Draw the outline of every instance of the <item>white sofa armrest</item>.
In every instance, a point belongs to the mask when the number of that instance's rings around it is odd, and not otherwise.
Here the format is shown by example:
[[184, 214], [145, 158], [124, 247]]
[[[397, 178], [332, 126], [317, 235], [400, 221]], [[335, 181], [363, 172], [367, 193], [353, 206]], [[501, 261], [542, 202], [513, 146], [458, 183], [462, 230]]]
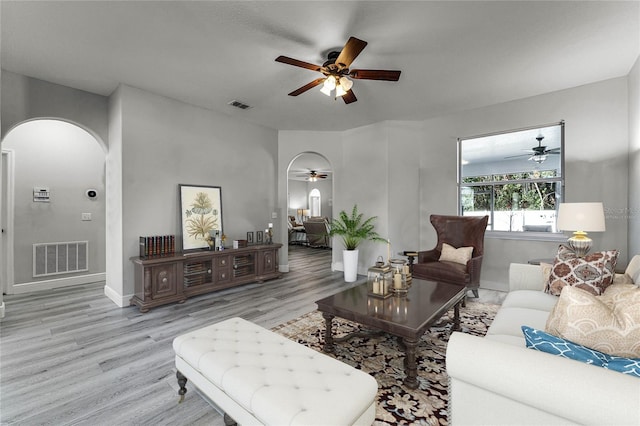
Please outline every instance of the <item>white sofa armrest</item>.
[[[617, 372], [525, 348], [506, 344], [489, 339], [454, 332], [449, 340], [446, 358], [447, 372], [451, 378], [452, 391], [450, 397], [452, 424], [477, 423], [527, 424], [542, 419], [556, 422], [601, 425], [613, 425], [640, 424], [640, 379]], [[486, 406], [492, 402], [513, 408], [502, 411], [500, 406]], [[478, 395], [487, 404], [479, 406]], [[527, 413], [534, 416], [527, 418]]]
[[517, 263], [511, 263], [509, 270], [509, 291], [520, 290], [544, 290], [545, 283], [544, 282], [543, 268], [538, 265], [523, 264]]
[[640, 285], [640, 254], [634, 256], [628, 264], [627, 269], [626, 267], [625, 273], [633, 280], [636, 285]]

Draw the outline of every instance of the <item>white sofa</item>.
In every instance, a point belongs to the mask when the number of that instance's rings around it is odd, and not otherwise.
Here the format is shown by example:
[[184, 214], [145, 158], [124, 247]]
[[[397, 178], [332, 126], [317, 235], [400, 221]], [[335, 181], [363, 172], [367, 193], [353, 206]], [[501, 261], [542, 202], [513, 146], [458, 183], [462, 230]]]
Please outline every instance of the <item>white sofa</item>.
[[[548, 315], [559, 298], [543, 292], [543, 272], [540, 266], [521, 264], [511, 264], [509, 274], [509, 292], [484, 338], [457, 332], [453, 333], [448, 344], [446, 359], [447, 371], [450, 377], [449, 421], [454, 425], [545, 425], [568, 424], [618, 425], [640, 425], [640, 379], [599, 367], [526, 348], [521, 326], [526, 325], [544, 331]], [[635, 255], [625, 272], [636, 279], [637, 286], [640, 273], [640, 255]]]

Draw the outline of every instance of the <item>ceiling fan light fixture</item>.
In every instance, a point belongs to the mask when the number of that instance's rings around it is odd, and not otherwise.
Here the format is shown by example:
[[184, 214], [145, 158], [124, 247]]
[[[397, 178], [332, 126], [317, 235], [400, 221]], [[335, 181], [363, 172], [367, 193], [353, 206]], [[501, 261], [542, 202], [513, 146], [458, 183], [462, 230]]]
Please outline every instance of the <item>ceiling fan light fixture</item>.
[[330, 89], [325, 85], [323, 85], [323, 86], [320, 90], [322, 93], [328, 96], [331, 96], [331, 89]]
[[537, 154], [535, 155], [533, 155], [530, 159], [535, 162], [539, 164], [543, 163], [547, 158], [547, 155], [541, 154], [542, 155]]
[[351, 89], [353, 85], [353, 81], [348, 78], [345, 76], [344, 76], [340, 78], [339, 83], [340, 81], [340, 85], [345, 91], [345, 92]]
[[341, 97], [345, 95], [346, 95], [347, 91], [345, 90], [341, 84], [340, 83], [337, 87], [336, 85], [336, 97]]
[[335, 76], [331, 75], [326, 78], [326, 79], [323, 86], [328, 89], [331, 90], [335, 89], [336, 87], [336, 80]]

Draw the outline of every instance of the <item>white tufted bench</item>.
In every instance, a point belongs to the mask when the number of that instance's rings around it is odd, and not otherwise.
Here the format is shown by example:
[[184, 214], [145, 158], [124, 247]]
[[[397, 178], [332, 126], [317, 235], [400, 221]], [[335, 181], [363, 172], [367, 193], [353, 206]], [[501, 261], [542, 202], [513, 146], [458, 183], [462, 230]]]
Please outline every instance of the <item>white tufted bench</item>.
[[224, 411], [226, 421], [230, 417], [241, 425], [257, 424], [272, 425], [369, 425], [375, 420], [375, 399], [377, 391], [377, 383], [373, 377], [346, 364], [240, 318], [233, 318], [179, 336], [173, 340], [178, 381], [180, 386], [179, 394], [184, 397], [187, 379]]

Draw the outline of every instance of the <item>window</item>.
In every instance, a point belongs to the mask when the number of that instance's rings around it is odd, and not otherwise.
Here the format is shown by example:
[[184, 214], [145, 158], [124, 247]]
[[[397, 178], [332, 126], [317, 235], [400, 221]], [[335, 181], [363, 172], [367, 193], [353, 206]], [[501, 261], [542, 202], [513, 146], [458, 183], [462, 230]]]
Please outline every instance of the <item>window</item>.
[[316, 217], [321, 216], [321, 195], [319, 189], [314, 189], [310, 192], [309, 199], [309, 204], [311, 208], [311, 216]]
[[489, 216], [488, 231], [524, 232], [557, 232], [556, 225], [557, 208], [562, 200], [564, 184], [563, 175], [564, 122], [555, 124], [468, 138], [458, 139], [459, 169], [458, 187], [459, 203], [459, 214], [467, 216]]

